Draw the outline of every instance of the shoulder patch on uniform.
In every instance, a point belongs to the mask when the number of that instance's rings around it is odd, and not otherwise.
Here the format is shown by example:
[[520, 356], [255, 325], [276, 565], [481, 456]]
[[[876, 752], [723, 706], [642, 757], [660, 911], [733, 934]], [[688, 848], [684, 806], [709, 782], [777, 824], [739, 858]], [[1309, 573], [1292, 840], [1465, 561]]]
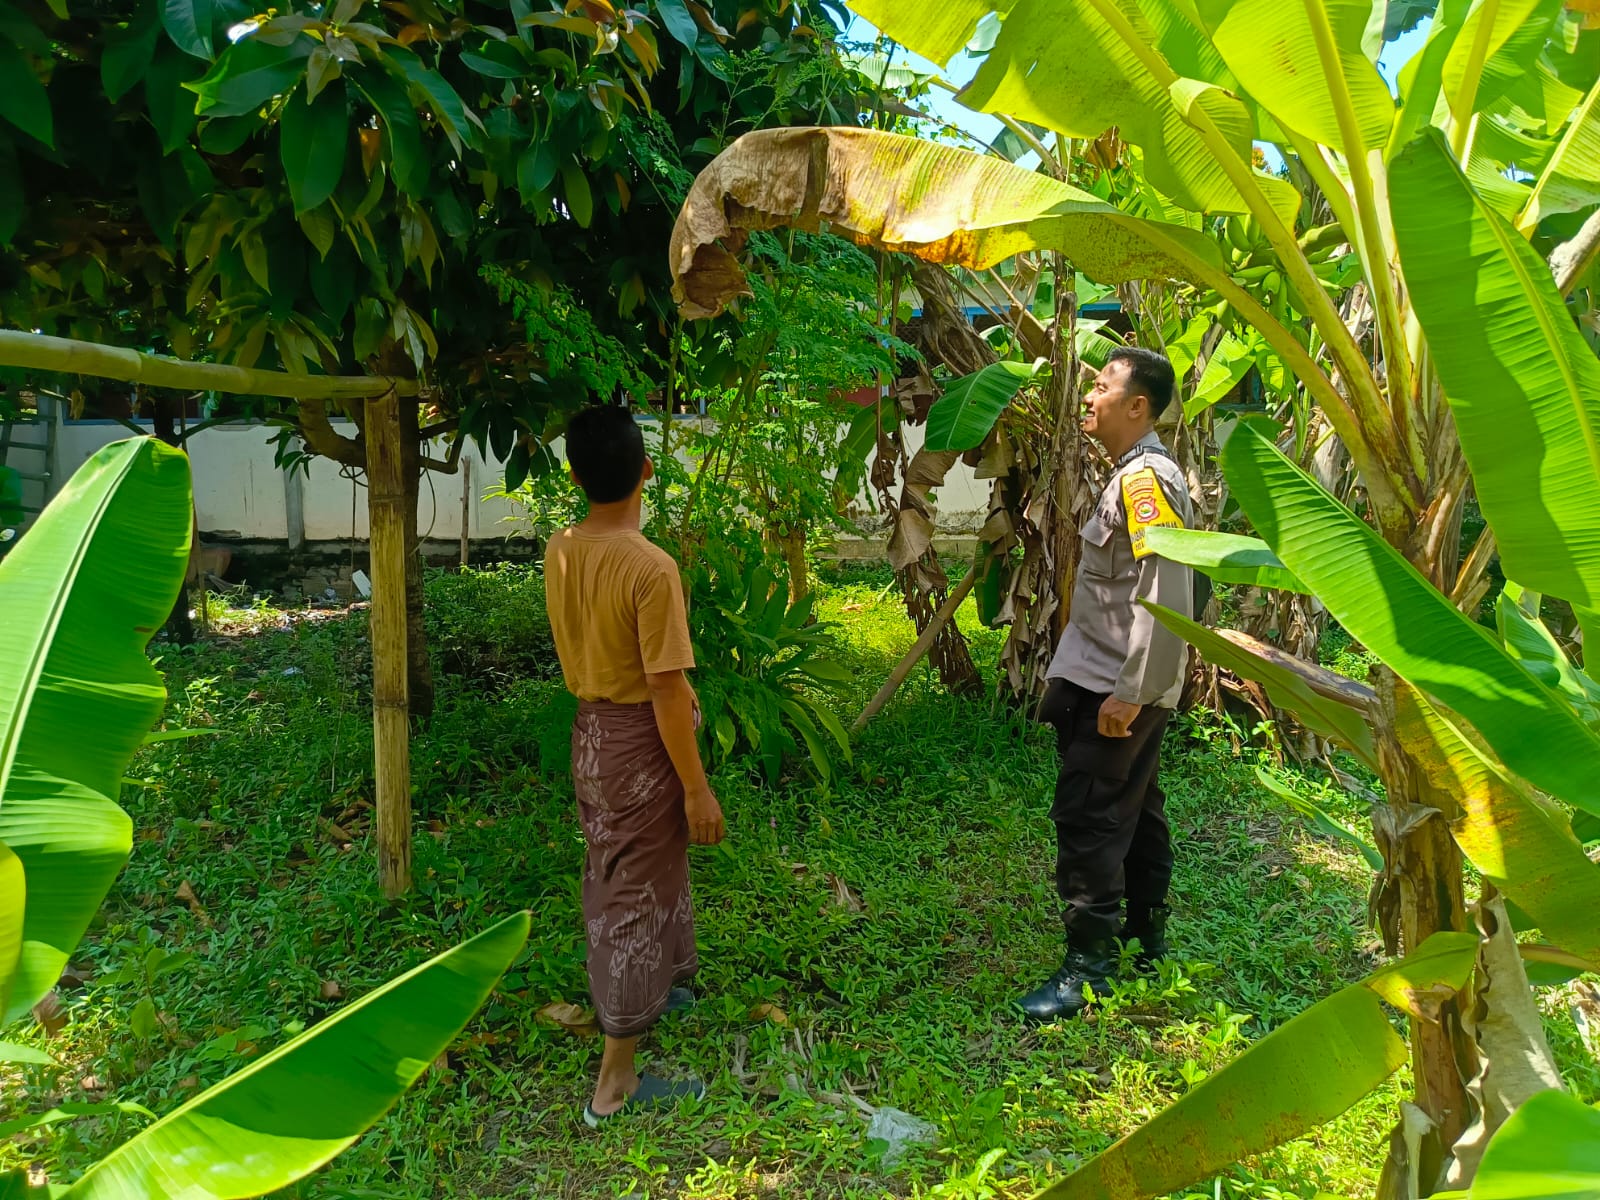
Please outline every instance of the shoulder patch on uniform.
[[1170, 505], [1154, 468], [1146, 467], [1124, 475], [1121, 481], [1128, 531], [1135, 559], [1141, 559], [1153, 553], [1147, 544], [1145, 534], [1148, 529], [1158, 527], [1183, 528], [1184, 522]]

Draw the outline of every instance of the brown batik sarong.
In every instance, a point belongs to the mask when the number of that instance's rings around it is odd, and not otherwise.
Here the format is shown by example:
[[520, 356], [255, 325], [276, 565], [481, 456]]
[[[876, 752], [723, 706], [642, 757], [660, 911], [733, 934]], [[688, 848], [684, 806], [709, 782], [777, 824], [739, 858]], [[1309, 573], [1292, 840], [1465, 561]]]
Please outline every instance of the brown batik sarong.
[[689, 836], [683, 789], [657, 729], [652, 704], [581, 703], [572, 738], [573, 775], [580, 819], [588, 846], [581, 896], [587, 930], [588, 974], [599, 1027], [609, 1037], [631, 1037], [649, 1028], [664, 1011], [672, 985], [692, 976], [698, 967], [687, 851]]

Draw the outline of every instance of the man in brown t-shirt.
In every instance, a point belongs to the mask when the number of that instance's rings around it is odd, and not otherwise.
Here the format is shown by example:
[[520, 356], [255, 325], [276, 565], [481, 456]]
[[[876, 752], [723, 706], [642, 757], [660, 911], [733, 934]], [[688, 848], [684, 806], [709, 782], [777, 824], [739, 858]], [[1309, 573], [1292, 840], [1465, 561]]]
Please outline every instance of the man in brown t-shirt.
[[654, 473], [639, 429], [627, 407], [599, 407], [578, 414], [566, 435], [569, 467], [589, 502], [589, 516], [552, 538], [545, 552], [546, 602], [566, 684], [581, 702], [572, 738], [574, 786], [587, 846], [583, 893], [591, 992], [605, 1043], [597, 1088], [583, 1118], [593, 1128], [616, 1114], [705, 1094], [699, 1081], [668, 1081], [635, 1071], [636, 1042], [666, 1009], [693, 1002], [681, 984], [697, 970], [687, 844], [717, 844], [725, 834], [722, 813], [707, 781], [696, 740], [698, 708], [685, 671], [695, 666], [677, 564], [640, 533], [642, 488]]

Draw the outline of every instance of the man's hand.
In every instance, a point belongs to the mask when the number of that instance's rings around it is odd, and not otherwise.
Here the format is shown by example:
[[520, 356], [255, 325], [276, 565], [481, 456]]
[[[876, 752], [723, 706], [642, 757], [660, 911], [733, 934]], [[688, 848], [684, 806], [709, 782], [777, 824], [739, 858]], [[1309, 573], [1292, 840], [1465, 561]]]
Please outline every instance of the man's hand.
[[721, 808], [715, 796], [708, 787], [685, 793], [685, 810], [688, 821], [691, 841], [695, 844], [714, 845], [724, 839], [725, 827]]
[[1131, 736], [1130, 726], [1142, 710], [1141, 705], [1124, 702], [1108, 696], [1099, 709], [1097, 725], [1098, 731], [1102, 736], [1119, 738]]

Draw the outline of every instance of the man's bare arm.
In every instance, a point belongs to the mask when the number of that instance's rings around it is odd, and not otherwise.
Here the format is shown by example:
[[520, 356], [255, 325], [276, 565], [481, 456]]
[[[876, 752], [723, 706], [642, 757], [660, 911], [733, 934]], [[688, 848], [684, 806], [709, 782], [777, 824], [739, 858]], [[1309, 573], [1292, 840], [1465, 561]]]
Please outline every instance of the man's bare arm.
[[685, 791], [685, 806], [692, 841], [698, 844], [716, 844], [723, 839], [725, 828], [720, 806], [709, 785], [700, 756], [695, 734], [695, 695], [683, 670], [650, 674], [646, 676], [658, 731]]

